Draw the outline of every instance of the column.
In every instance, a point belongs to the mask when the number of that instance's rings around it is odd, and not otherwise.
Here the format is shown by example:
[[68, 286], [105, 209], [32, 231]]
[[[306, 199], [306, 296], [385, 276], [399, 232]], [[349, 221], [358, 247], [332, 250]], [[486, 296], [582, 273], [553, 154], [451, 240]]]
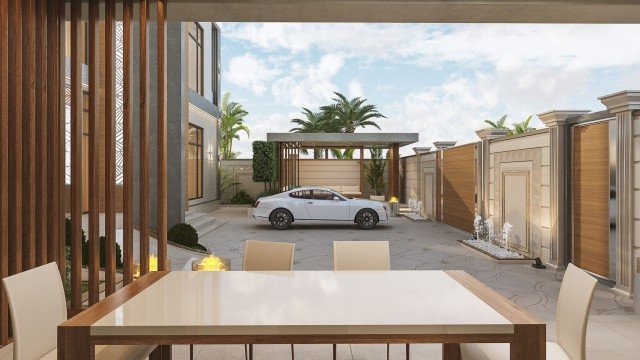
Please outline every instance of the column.
[[568, 261], [566, 248], [570, 247], [570, 219], [569, 215], [571, 210], [568, 205], [570, 201], [568, 189], [568, 183], [570, 176], [570, 170], [567, 165], [570, 151], [566, 123], [567, 118], [588, 114], [589, 110], [552, 110], [538, 115], [539, 119], [549, 128], [550, 146], [549, 162], [550, 172], [550, 188], [549, 251], [547, 265], [555, 269], [563, 269]]
[[616, 284], [614, 291], [628, 296], [633, 292], [634, 258], [634, 249], [637, 257], [640, 250], [640, 241], [635, 240], [634, 225], [640, 225], [640, 220], [635, 220], [640, 214], [634, 214], [634, 197], [640, 194], [640, 190], [636, 191], [634, 187], [634, 164], [640, 160], [634, 156], [634, 152], [640, 149], [640, 138], [634, 135], [634, 119], [638, 119], [638, 110], [640, 110], [640, 91], [623, 91], [598, 98], [616, 118], [616, 164], [617, 168], [616, 175], [616, 257]]
[[490, 214], [489, 204], [490, 200], [490, 141], [507, 136], [509, 131], [508, 129], [483, 129], [475, 131], [480, 140], [477, 149], [476, 170], [476, 182], [477, 205], [476, 213], [486, 219]]

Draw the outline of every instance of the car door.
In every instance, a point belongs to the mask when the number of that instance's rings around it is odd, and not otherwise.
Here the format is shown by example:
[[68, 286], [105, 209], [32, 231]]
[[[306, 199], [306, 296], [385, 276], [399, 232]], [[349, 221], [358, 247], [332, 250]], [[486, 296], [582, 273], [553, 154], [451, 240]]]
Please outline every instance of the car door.
[[309, 212], [310, 219], [325, 220], [349, 220], [349, 202], [342, 197], [328, 190], [323, 190], [315, 189], [312, 190], [311, 199], [306, 200], [306, 207], [308, 214]]
[[292, 214], [294, 218], [299, 220], [310, 219], [309, 214], [306, 207], [306, 201], [311, 199], [311, 190], [301, 190], [299, 191], [291, 192], [287, 201], [286, 207]]

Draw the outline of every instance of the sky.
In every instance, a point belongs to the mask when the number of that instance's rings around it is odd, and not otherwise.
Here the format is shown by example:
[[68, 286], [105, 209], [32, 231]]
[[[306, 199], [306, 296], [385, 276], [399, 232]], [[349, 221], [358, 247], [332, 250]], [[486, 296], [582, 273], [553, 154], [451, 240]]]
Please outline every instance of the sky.
[[[316, 111], [319, 106], [329, 103], [335, 90], [351, 97], [362, 96], [375, 105], [386, 118], [377, 121], [384, 132], [418, 132], [420, 142], [402, 149], [402, 155], [412, 154], [412, 146], [432, 146], [434, 141], [456, 141], [461, 144], [479, 140], [474, 132], [485, 127], [484, 120], [508, 115], [508, 125], [534, 114], [533, 127], [544, 127], [535, 115], [552, 109], [597, 111], [605, 108], [596, 98], [626, 89], [640, 89], [640, 41], [631, 40], [640, 37], [640, 25], [548, 25], [514, 24], [368, 24], [221, 23], [222, 92], [231, 92], [231, 99], [242, 104], [249, 114], [245, 119], [251, 131], [250, 137], [241, 134], [241, 140], [234, 143], [234, 151], [241, 151], [240, 158], [251, 157], [251, 141], [266, 139], [266, 132], [288, 132], [292, 127], [291, 118], [301, 117], [302, 106]], [[359, 128], [356, 132], [379, 132], [374, 128]]]

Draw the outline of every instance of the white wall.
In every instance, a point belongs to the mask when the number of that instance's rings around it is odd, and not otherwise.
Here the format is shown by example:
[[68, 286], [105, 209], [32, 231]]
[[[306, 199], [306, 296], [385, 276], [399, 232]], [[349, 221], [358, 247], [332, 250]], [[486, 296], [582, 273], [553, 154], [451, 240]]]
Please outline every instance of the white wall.
[[203, 176], [203, 198], [188, 201], [190, 206], [192, 206], [217, 200], [217, 163], [214, 155], [212, 159], [211, 154], [216, 154], [218, 145], [217, 142], [217, 127], [219, 119], [217, 119], [211, 115], [195, 106], [189, 103], [189, 122], [204, 129], [203, 137], [204, 143]]

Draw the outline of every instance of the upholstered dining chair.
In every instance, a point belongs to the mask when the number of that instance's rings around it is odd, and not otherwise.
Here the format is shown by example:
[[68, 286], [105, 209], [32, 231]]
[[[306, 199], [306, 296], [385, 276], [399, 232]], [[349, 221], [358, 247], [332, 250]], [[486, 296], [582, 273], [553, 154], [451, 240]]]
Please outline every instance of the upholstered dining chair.
[[[242, 268], [245, 271], [291, 271], [293, 267], [295, 244], [291, 243], [275, 242], [252, 240], [246, 240], [245, 245], [245, 249]], [[245, 345], [245, 360], [253, 360], [253, 344]], [[291, 359], [295, 359], [294, 345], [291, 343]]]
[[[55, 360], [57, 356], [57, 326], [67, 320], [67, 310], [64, 290], [57, 264], [53, 262], [3, 279], [3, 284], [9, 304], [14, 339], [13, 344], [13, 360]], [[146, 359], [156, 346], [110, 346], [96, 346], [95, 353], [95, 359], [101, 360], [124, 359]]]
[[[569, 264], [563, 278], [558, 299], [556, 321], [556, 342], [546, 342], [546, 358], [554, 360], [586, 360], [585, 347], [588, 315], [597, 282], [595, 278], [572, 264]], [[509, 344], [460, 344], [462, 360], [497, 360], [510, 358], [510, 351]]]
[[[334, 270], [340, 271], [349, 270], [390, 270], [390, 254], [388, 241], [334, 241]], [[333, 344], [333, 359], [336, 360], [337, 356], [337, 345]], [[406, 358], [409, 359], [410, 353], [410, 346], [406, 343]], [[387, 343], [387, 360], [389, 359], [390, 353], [390, 345]]]

